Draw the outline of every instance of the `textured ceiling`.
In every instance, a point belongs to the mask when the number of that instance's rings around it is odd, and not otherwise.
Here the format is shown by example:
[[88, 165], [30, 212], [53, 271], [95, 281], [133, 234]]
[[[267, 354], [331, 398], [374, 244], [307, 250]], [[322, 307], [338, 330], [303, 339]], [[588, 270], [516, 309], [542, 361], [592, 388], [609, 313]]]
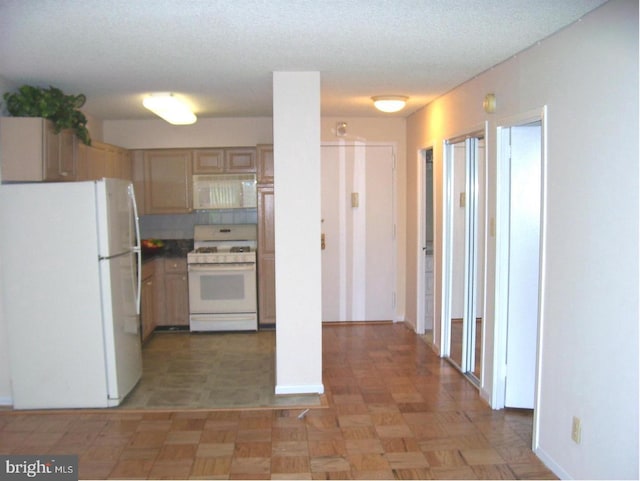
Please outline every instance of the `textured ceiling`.
[[84, 93], [88, 99], [84, 111], [100, 119], [129, 119], [154, 117], [140, 105], [143, 95], [156, 91], [172, 91], [188, 98], [199, 117], [272, 116], [272, 71], [320, 71], [321, 79], [322, 116], [377, 116], [369, 97], [381, 94], [401, 94], [411, 97], [406, 109], [397, 115], [408, 115], [450, 89], [568, 25], [601, 4], [604, 0], [171, 0], [0, 0], [0, 76], [14, 84], [53, 85], [69, 93]]

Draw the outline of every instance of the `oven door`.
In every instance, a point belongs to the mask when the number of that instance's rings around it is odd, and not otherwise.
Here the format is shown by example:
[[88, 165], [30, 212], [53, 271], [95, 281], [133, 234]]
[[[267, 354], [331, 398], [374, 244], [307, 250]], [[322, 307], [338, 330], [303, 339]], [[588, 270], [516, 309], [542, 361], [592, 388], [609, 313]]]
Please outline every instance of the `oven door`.
[[256, 290], [256, 263], [239, 263], [237, 264], [189, 264], [188, 268], [189, 284], [189, 305], [191, 314], [257, 313]]

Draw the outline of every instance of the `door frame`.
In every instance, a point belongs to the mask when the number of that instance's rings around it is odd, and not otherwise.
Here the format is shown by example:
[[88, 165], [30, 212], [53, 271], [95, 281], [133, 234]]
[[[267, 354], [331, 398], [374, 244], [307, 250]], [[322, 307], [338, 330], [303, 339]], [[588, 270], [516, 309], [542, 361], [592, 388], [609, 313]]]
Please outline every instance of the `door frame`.
[[[426, 289], [425, 266], [426, 228], [426, 152], [431, 150], [433, 159], [432, 164], [435, 164], [435, 155], [434, 143], [430, 142], [424, 147], [418, 150], [417, 157], [418, 195], [419, 196], [416, 225], [418, 230], [418, 239], [416, 259], [417, 259], [416, 286], [416, 333], [421, 335], [426, 332], [425, 319], [425, 293]], [[434, 176], [433, 181], [432, 208], [433, 220], [433, 241], [435, 245], [436, 233], [436, 205], [435, 184], [436, 180]], [[437, 326], [436, 320], [434, 315], [433, 329], [434, 335], [433, 339], [436, 350], [438, 347], [435, 343], [435, 333]], [[434, 302], [435, 300], [435, 263], [436, 259], [434, 254]]]
[[[321, 149], [320, 162], [322, 162], [322, 147], [347, 147], [351, 146], [358, 147], [391, 147], [393, 159], [392, 166], [392, 197], [391, 201], [393, 238], [392, 239], [393, 250], [392, 255], [393, 297], [393, 322], [400, 322], [404, 318], [398, 314], [399, 303], [398, 300], [399, 285], [398, 272], [398, 238], [397, 234], [398, 214], [397, 210], [398, 202], [398, 175], [397, 171], [398, 167], [397, 159], [398, 145], [396, 141], [361, 141], [355, 140], [351, 141], [345, 140], [339, 140], [335, 141], [321, 141], [320, 146]], [[322, 184], [320, 187], [322, 197]]]
[[532, 449], [535, 451], [539, 445], [540, 375], [541, 371], [542, 336], [544, 323], [544, 292], [546, 284], [546, 230], [547, 208], [547, 127], [548, 121], [547, 106], [540, 107], [514, 116], [509, 116], [498, 120], [496, 130], [497, 156], [496, 183], [496, 238], [494, 343], [493, 376], [491, 403], [492, 409], [501, 409], [505, 407], [506, 380], [508, 311], [509, 266], [510, 187], [510, 151], [503, 138], [504, 134], [508, 129], [536, 122], [541, 122], [540, 219], [540, 235], [538, 294], [538, 310], [534, 407], [532, 442]]

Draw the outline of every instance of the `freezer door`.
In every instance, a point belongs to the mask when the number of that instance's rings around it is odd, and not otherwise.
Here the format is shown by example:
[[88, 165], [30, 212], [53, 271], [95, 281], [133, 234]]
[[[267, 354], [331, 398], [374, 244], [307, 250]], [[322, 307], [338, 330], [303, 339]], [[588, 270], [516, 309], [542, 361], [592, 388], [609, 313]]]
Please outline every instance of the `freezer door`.
[[134, 291], [136, 282], [135, 275], [135, 256], [133, 252], [124, 254], [100, 261], [103, 291], [105, 346], [107, 374], [108, 404], [112, 406], [120, 404], [124, 398], [133, 388], [142, 376], [141, 338], [139, 331], [139, 319], [137, 313]]
[[99, 229], [99, 249], [101, 257], [106, 258], [133, 250], [136, 244], [135, 229], [136, 217], [134, 213], [133, 201], [128, 181], [119, 179], [103, 179], [96, 182], [97, 209]]

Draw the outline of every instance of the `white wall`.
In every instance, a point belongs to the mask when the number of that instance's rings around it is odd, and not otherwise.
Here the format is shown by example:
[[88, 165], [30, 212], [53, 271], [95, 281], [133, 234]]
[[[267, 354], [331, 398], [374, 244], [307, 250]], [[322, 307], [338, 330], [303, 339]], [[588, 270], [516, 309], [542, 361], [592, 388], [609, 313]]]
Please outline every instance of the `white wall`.
[[130, 149], [155, 148], [184, 148], [217, 147], [252, 146], [259, 144], [273, 144], [273, 123], [271, 118], [265, 117], [249, 117], [245, 118], [200, 118], [194, 125], [180, 126], [171, 125], [161, 119], [147, 120], [129, 120], [103, 121], [104, 142], [109, 143]]
[[[417, 170], [417, 151], [434, 144], [434, 171], [437, 206], [435, 249], [437, 260], [442, 248], [442, 140], [473, 130], [488, 120], [489, 196], [489, 217], [495, 217], [496, 127], [505, 119], [548, 105], [547, 217], [544, 226], [546, 232], [543, 295], [543, 324], [541, 357], [538, 454], [560, 477], [586, 479], [638, 479], [638, 179], [638, 2], [633, 0], [613, 0], [576, 23], [451, 91], [408, 119], [407, 219], [416, 218], [417, 186], [413, 179]], [[415, 260], [418, 249], [416, 228], [409, 221], [407, 236], [407, 316], [415, 316]], [[495, 268], [495, 238], [488, 238], [487, 350], [493, 351]], [[570, 439], [572, 415], [582, 418], [582, 442], [578, 445]], [[481, 102], [488, 92], [497, 94], [496, 114], [485, 114]], [[490, 377], [481, 385], [483, 394], [491, 393], [492, 381]], [[436, 288], [439, 313], [442, 286], [439, 280]], [[486, 373], [493, 370], [491, 357], [484, 362]], [[441, 266], [437, 266], [436, 279], [441, 279]]]
[[276, 335], [276, 394], [325, 392], [322, 382], [322, 323], [320, 227], [320, 78], [319, 72], [273, 72], [274, 148], [274, 180], [276, 305], [277, 324]]

